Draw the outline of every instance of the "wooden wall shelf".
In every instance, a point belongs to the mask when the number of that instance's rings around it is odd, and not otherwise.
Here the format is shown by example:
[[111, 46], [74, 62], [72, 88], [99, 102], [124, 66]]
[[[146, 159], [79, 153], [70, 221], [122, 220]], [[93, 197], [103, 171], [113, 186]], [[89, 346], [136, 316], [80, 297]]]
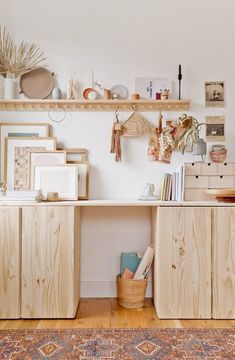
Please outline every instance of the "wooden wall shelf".
[[155, 111], [159, 110], [166, 111], [177, 111], [188, 110], [190, 105], [190, 100], [92, 100], [59, 100], [47, 99], [45, 100], [18, 99], [14, 100], [0, 100], [0, 110], [10, 111], [21, 110], [19, 111], [39, 110], [43, 111], [47, 110], [51, 110], [55, 111], [57, 110], [80, 111], [114, 111], [117, 106], [119, 111], [128, 111], [135, 107], [139, 111]]

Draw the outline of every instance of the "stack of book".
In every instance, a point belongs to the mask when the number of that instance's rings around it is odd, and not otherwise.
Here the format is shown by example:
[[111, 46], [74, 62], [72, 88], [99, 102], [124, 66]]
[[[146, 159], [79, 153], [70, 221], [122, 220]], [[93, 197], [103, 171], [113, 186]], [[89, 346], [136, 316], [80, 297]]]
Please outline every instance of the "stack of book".
[[163, 177], [161, 188], [161, 192], [160, 199], [163, 201], [183, 201], [183, 190], [184, 186], [183, 182], [184, 176], [183, 171], [184, 167], [182, 164], [175, 173], [174, 171], [173, 174], [165, 173]]
[[133, 279], [137, 280], [146, 278], [149, 271], [150, 270], [153, 259], [154, 254], [154, 250], [150, 245], [145, 251], [143, 256], [141, 257], [138, 253], [134, 252], [126, 253], [121, 253], [121, 259], [120, 274], [122, 278], [127, 279]]

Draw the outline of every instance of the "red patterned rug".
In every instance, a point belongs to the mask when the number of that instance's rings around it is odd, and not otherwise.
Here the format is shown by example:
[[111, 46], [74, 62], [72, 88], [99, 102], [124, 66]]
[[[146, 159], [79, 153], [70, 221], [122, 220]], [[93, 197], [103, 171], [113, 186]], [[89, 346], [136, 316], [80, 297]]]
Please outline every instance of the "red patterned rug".
[[29, 360], [44, 359], [48, 360], [53, 359], [65, 360], [66, 359], [97, 360], [109, 360], [113, 359], [138, 360], [146, 359], [165, 360], [181, 360], [185, 359], [190, 360], [213, 360], [224, 359], [235, 360], [235, 329], [89, 329], [39, 330], [0, 330], [0, 359]]

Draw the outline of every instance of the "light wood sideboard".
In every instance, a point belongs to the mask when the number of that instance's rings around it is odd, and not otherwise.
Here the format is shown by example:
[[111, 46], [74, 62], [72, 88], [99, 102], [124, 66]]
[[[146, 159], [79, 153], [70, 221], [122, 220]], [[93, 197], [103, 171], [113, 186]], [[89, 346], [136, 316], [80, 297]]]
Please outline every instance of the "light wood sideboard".
[[[79, 286], [80, 282], [80, 208], [71, 206], [61, 207], [26, 207], [21, 208], [0, 207], [0, 252], [1, 256], [0, 269], [0, 291], [1, 295], [0, 312], [0, 318], [74, 318], [76, 313], [80, 294]], [[21, 239], [21, 224], [20, 217], [22, 211], [22, 242]]]
[[235, 319], [235, 205], [212, 202], [165, 202], [155, 201], [149, 202], [116, 200], [93, 200], [91, 201], [66, 202], [46, 204], [15, 204], [0, 203], [0, 318], [73, 318], [76, 314], [80, 293], [80, 209], [84, 206], [148, 206], [152, 208], [152, 222], [153, 242], [155, 247], [154, 274], [154, 304], [159, 318], [180, 318], [197, 319], [201, 318]]
[[154, 278], [154, 303], [159, 318], [174, 318], [197, 319], [203, 318], [226, 319], [235, 319], [235, 207], [158, 207], [153, 210], [154, 232], [155, 255]]

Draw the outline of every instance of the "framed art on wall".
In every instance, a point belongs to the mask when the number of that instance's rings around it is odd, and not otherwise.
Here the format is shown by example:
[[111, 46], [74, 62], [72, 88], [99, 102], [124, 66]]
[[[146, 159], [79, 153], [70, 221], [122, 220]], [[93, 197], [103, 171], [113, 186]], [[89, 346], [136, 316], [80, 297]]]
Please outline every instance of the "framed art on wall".
[[206, 141], [213, 141], [211, 142], [218, 141], [225, 141], [225, 132], [224, 128], [225, 122], [225, 117], [223, 116], [206, 116]]
[[66, 153], [63, 151], [57, 151], [59, 150], [51, 151], [47, 151], [43, 150], [45, 151], [30, 151], [29, 159], [30, 163], [29, 165], [30, 169], [30, 189], [33, 189], [34, 183], [34, 176], [35, 166], [59, 165], [67, 164], [66, 163]]
[[89, 174], [90, 166], [88, 161], [68, 161], [69, 164], [76, 164], [78, 167], [79, 174], [78, 179], [78, 199], [81, 200], [88, 200], [89, 196]]
[[41, 190], [44, 197], [47, 198], [47, 193], [52, 192], [58, 192], [59, 196], [59, 200], [78, 200], [78, 166], [74, 164], [64, 164], [66, 165], [48, 166], [35, 166], [34, 189], [37, 190]]
[[0, 177], [0, 181], [4, 181], [5, 176], [4, 175], [4, 169], [5, 149], [5, 141], [4, 141], [6, 137], [48, 137], [49, 135], [49, 124], [47, 123], [0, 123]]
[[13, 137], [5, 138], [5, 165], [4, 169], [5, 179], [7, 183], [8, 190], [24, 190], [29, 189], [29, 177], [30, 171], [29, 164], [30, 166], [29, 157], [30, 151], [38, 149], [39, 150], [56, 150], [56, 138], [50, 137]]
[[205, 82], [205, 103], [206, 107], [222, 107], [225, 105], [224, 94], [224, 82], [222, 81], [214, 81], [212, 82]]

